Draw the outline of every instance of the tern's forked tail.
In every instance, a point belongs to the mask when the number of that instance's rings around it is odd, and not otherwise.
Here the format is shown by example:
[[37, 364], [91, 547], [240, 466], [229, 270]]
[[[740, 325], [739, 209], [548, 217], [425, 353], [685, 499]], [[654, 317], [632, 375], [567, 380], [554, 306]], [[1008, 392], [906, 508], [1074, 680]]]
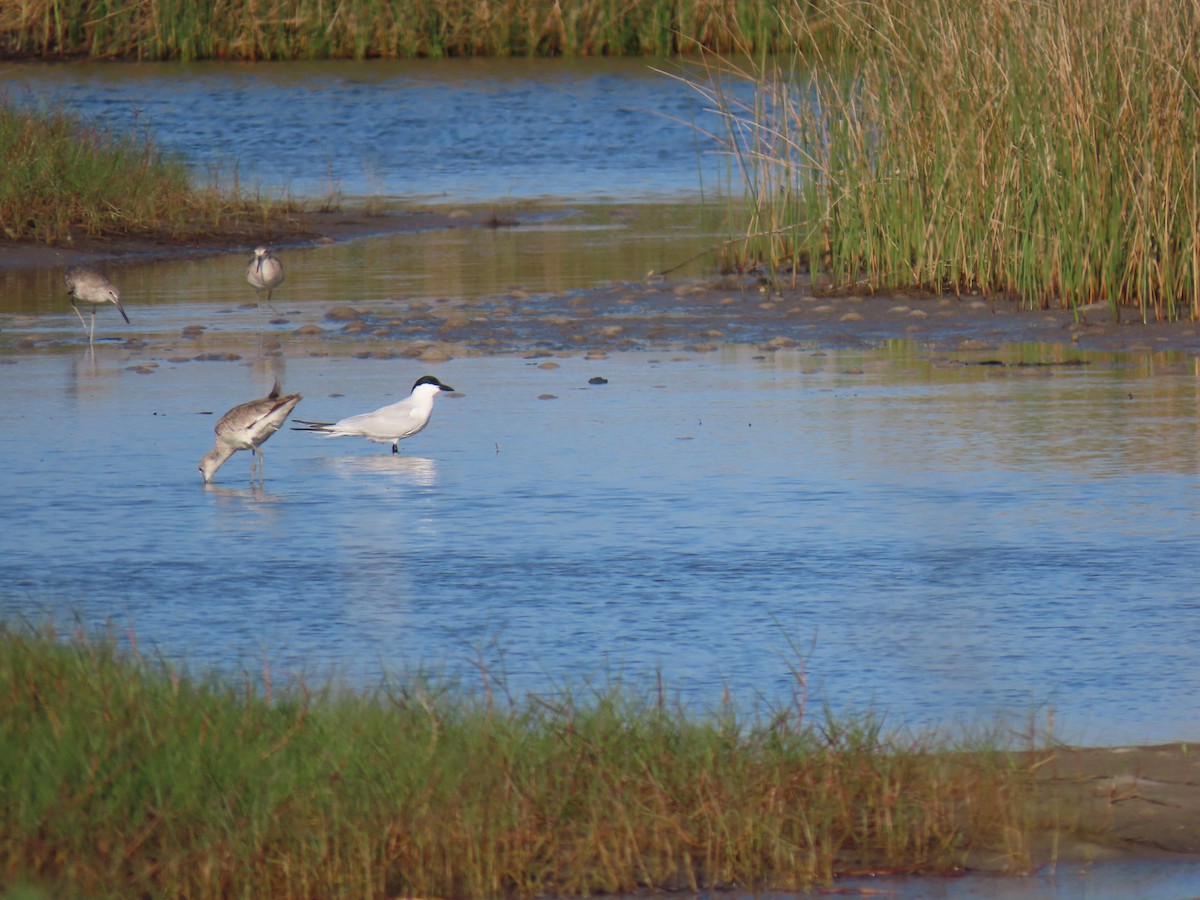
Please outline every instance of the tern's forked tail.
[[328, 434], [332, 432], [333, 422], [316, 422], [296, 419], [292, 419], [293, 423], [290, 430], [306, 431], [324, 433]]

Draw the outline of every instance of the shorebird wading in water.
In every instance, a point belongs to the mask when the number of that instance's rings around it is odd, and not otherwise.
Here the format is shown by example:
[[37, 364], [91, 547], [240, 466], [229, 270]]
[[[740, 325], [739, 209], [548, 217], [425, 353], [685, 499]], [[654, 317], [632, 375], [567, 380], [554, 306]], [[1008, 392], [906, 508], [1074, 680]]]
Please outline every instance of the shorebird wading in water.
[[265, 397], [238, 405], [223, 415], [214, 428], [216, 438], [214, 446], [200, 461], [199, 468], [205, 483], [209, 483], [220, 466], [238, 450], [250, 450], [252, 454], [251, 472], [250, 477], [252, 482], [257, 464], [260, 482], [263, 478], [264, 458], [260, 446], [283, 425], [295, 406], [303, 397], [299, 394], [281, 395], [281, 388], [277, 378], [272, 391]]
[[[121, 304], [118, 289], [100, 272], [92, 268], [81, 266], [69, 266], [64, 273], [64, 279], [68, 295], [85, 331], [89, 333], [89, 344], [94, 342], [94, 332], [96, 309], [100, 304], [109, 303], [114, 304], [126, 322], [130, 321]], [[89, 305], [91, 309], [91, 326], [90, 331], [79, 309], [80, 302]]]
[[362, 436], [373, 442], [392, 444], [392, 453], [398, 453], [398, 442], [418, 433], [425, 428], [432, 414], [435, 397], [441, 392], [455, 390], [441, 382], [435, 377], [427, 375], [419, 379], [414, 383], [411, 393], [406, 399], [371, 412], [352, 416], [333, 423], [307, 422], [296, 420], [302, 427], [293, 426], [293, 430], [313, 431], [330, 437], [343, 436]]
[[246, 273], [246, 280], [255, 290], [261, 305], [261, 293], [264, 289], [267, 293], [266, 303], [270, 305], [272, 291], [282, 283], [284, 279], [283, 267], [279, 260], [272, 256], [267, 248], [259, 246], [254, 252], [254, 257], [247, 266]]

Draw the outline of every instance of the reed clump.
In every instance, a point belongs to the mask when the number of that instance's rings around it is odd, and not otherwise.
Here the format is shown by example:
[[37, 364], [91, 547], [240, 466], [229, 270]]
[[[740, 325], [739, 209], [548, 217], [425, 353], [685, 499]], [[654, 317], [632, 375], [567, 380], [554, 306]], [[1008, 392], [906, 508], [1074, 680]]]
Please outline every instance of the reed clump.
[[[665, 55], [700, 47], [719, 52], [778, 49], [790, 40], [777, 0], [654, 0], [632, 3], [621, 0], [413, 0], [345, 0], [334, 5], [320, 0], [232, 0], [214, 5], [203, 0], [169, 0], [153, 3], [129, 3], [122, 0], [28, 0], [22, 4], [0, 4], [0, 54], [12, 57], [90, 56], [148, 60], [239, 59], [401, 58], [458, 56]], [[819, 9], [827, 0], [813, 0], [807, 5]]]
[[1027, 773], [1004, 754], [964, 753], [886, 738], [874, 722], [807, 722], [800, 707], [749, 721], [727, 706], [704, 716], [687, 715], [658, 696], [641, 697], [616, 686], [499, 702], [418, 676], [366, 692], [243, 684], [185, 675], [109, 635], [60, 635], [44, 627], [0, 630], [0, 884], [48, 884], [88, 896], [417, 896], [580, 895], [654, 888], [796, 888], [828, 881], [835, 872], [865, 868], [911, 871], [952, 869], [981, 846], [1015, 854], [1011, 837], [1023, 828]]
[[1109, 3], [1102, 0], [991, 0], [966, 5], [948, 0], [913, 0], [904, 4], [842, 0], [802, 23], [796, 42], [814, 50], [802, 56], [763, 57], [740, 73], [757, 84], [753, 101], [714, 92], [713, 101], [727, 116], [730, 146], [747, 175], [751, 214], [733, 262], [742, 266], [764, 259], [775, 272], [808, 268], [835, 283], [1013, 294], [1032, 307], [1099, 302], [1138, 309], [1146, 319], [1200, 315], [1200, 22], [1195, 4]]
[[160, 152], [148, 135], [115, 135], [64, 112], [20, 108], [0, 100], [0, 216], [0, 235], [11, 240], [34, 240], [47, 243], [65, 243], [77, 236], [142, 236], [181, 239], [253, 229], [259, 232], [281, 223], [298, 210], [284, 202], [245, 199], [232, 192], [197, 187], [185, 163]]

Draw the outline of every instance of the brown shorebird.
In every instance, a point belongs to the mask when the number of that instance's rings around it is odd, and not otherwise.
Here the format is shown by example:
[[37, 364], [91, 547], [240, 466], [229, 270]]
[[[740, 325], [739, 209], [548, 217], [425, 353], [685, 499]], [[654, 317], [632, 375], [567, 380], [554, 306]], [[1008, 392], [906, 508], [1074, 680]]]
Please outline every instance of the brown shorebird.
[[440, 382], [436, 377], [427, 375], [414, 382], [411, 394], [404, 400], [371, 412], [352, 416], [333, 423], [309, 422], [296, 420], [302, 427], [293, 426], [293, 430], [311, 431], [329, 436], [360, 436], [377, 443], [391, 443], [393, 453], [398, 453], [398, 442], [418, 433], [425, 428], [431, 416], [435, 398], [440, 392], [455, 390]]
[[247, 266], [246, 273], [246, 279], [255, 290], [261, 307], [261, 292], [265, 290], [267, 294], [266, 303], [270, 305], [272, 291], [282, 283], [284, 279], [283, 267], [279, 260], [272, 256], [267, 248], [259, 246], [254, 252], [254, 257]]
[[[114, 304], [128, 325], [129, 319], [122, 306], [118, 289], [101, 273], [93, 268], [81, 266], [69, 266], [64, 273], [64, 280], [72, 305], [89, 337], [89, 344], [94, 343], [94, 332], [96, 307], [107, 302]], [[89, 305], [91, 309], [91, 326], [90, 331], [79, 309], [80, 302]]]
[[209, 483], [220, 466], [237, 451], [249, 449], [252, 453], [251, 480], [252, 482], [257, 464], [260, 482], [263, 477], [264, 459], [260, 446], [282, 426], [296, 405], [303, 397], [299, 394], [281, 395], [281, 388], [277, 378], [272, 391], [265, 397], [238, 405], [223, 415], [214, 428], [216, 438], [214, 446], [200, 461], [199, 468], [205, 483]]

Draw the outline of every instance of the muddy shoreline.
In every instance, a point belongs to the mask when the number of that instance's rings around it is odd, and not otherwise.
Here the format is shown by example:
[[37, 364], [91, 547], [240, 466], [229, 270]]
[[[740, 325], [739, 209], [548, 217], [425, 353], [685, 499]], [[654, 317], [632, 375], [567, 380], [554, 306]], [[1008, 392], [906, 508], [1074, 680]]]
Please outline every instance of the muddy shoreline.
[[[725, 343], [761, 344], [768, 350], [808, 343], [833, 347], [876, 346], [887, 341], [908, 340], [938, 349], [983, 352], [1006, 345], [1057, 345], [1090, 351], [1200, 355], [1200, 327], [1195, 323], [1142, 321], [1136, 310], [1123, 309], [1117, 318], [1104, 303], [1077, 310], [1025, 310], [1015, 300], [966, 295], [889, 292], [881, 295], [864, 290], [822, 291], [804, 279], [769, 290], [757, 276], [745, 275], [683, 280], [649, 277], [645, 281], [539, 297], [536, 313], [524, 307], [521, 293], [473, 302], [451, 302], [432, 312], [426, 328], [413, 327], [411, 314], [401, 334], [390, 311], [361, 307], [343, 308], [308, 329], [310, 336], [336, 331], [342, 339], [362, 335], [378, 351], [379, 339], [444, 345], [443, 353], [616, 351], [668, 347], [701, 352]], [[238, 232], [180, 241], [161, 237], [77, 238], [66, 246], [0, 240], [0, 270], [57, 270], [73, 264], [93, 264], [109, 270], [170, 258], [247, 252], [259, 243], [286, 251], [383, 234], [459, 228], [522, 227], [519, 219], [497, 221], [491, 212], [467, 208], [373, 214], [354, 212], [311, 212], [255, 233]], [[487, 340], [479, 340], [479, 323], [487, 322]], [[276, 322], [286, 332], [291, 321]]]
[[[755, 344], [769, 350], [810, 343], [826, 346], [873, 346], [900, 339], [973, 354], [977, 364], [989, 364], [992, 349], [1029, 344], [1125, 353], [1177, 353], [1180, 365], [1195, 365], [1188, 357], [1200, 355], [1200, 329], [1193, 323], [1144, 323], [1127, 310], [1118, 322], [1104, 306], [1081, 311], [1023, 311], [1015, 303], [975, 297], [819, 292], [803, 282], [778, 292], [747, 275], [674, 282], [663, 278], [542, 297], [533, 305], [519, 294], [415, 310], [409, 305], [404, 316], [362, 306], [325, 310], [319, 322], [294, 322], [286, 315], [275, 325], [289, 352], [324, 353], [333, 345], [364, 355], [414, 356], [431, 362], [466, 354], [605, 353], [668, 346], [702, 354], [727, 343]], [[1023, 852], [1032, 870], [1055, 863], [1134, 859], [1175, 859], [1200, 857], [1200, 749], [1183, 742], [1150, 747], [1062, 748], [1032, 757], [1038, 827]], [[35, 270], [87, 263], [113, 268], [182, 255], [240, 252], [257, 243], [293, 249], [391, 232], [439, 228], [520, 227], [519, 223], [496, 223], [485, 213], [463, 211], [390, 214], [316, 213], [264, 235], [234, 234], [183, 242], [153, 238], [79, 239], [63, 247], [0, 240], [0, 268]], [[178, 335], [125, 340], [133, 358], [150, 359], [181, 341]], [[1015, 855], [976, 853], [969, 862], [974, 870], [1011, 870]], [[189, 352], [215, 353], [218, 335], [190, 337]], [[249, 333], [220, 335], [221, 346], [236, 354], [239, 342], [259, 338]], [[18, 353], [58, 339], [26, 337], [7, 348]]]

